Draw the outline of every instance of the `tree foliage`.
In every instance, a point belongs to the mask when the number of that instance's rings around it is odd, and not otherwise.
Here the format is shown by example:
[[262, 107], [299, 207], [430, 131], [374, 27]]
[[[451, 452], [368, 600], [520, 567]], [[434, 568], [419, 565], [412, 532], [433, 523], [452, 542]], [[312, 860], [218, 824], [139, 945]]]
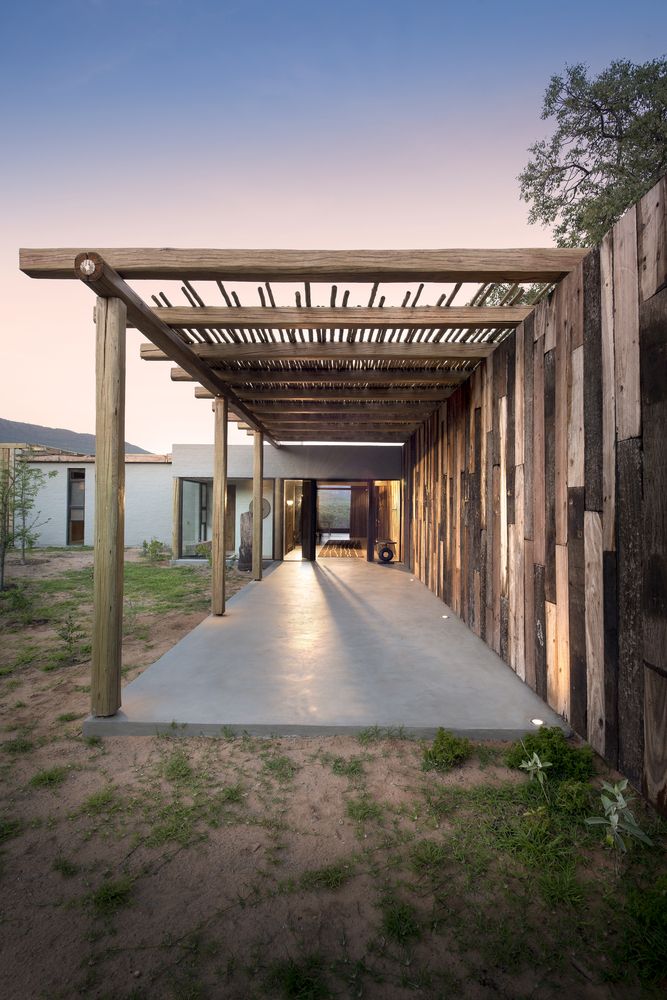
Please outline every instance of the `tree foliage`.
[[642, 196], [667, 170], [667, 59], [661, 58], [637, 65], [625, 60], [614, 61], [597, 77], [591, 79], [584, 64], [567, 66], [563, 75], [553, 76], [545, 93], [541, 119], [554, 119], [554, 130], [550, 138], [540, 140], [530, 147], [531, 158], [519, 177], [521, 198], [530, 204], [529, 222], [554, 226], [554, 237], [559, 246], [597, 244], [622, 213]]
[[[45, 524], [49, 519], [41, 520], [41, 512], [35, 509], [37, 497], [47, 477], [43, 471], [30, 465], [31, 453], [28, 449], [9, 453], [8, 460], [0, 460], [0, 590], [4, 589], [4, 574], [6, 557], [9, 550], [17, 546], [21, 548], [21, 559], [25, 562], [25, 553], [35, 545], [39, 536], [37, 529]], [[57, 473], [51, 472], [49, 478]]]

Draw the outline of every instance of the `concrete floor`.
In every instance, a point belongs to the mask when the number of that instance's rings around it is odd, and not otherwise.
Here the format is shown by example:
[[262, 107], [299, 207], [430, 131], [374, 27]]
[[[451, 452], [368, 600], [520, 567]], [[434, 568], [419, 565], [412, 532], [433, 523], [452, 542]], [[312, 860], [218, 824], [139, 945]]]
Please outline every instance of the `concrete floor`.
[[562, 722], [515, 674], [440, 601], [400, 565], [380, 565], [354, 559], [328, 559], [322, 562], [282, 562], [259, 583], [252, 582], [230, 600], [225, 617], [209, 617], [123, 690], [123, 711], [109, 719], [88, 719], [83, 726], [87, 736], [179, 730], [188, 733], [219, 733], [224, 725], [255, 734], [317, 734], [353, 731], [375, 724], [383, 727], [404, 725], [407, 730], [429, 737], [439, 725], [476, 738], [514, 738], [534, 728], [530, 719], [539, 718], [551, 726]]

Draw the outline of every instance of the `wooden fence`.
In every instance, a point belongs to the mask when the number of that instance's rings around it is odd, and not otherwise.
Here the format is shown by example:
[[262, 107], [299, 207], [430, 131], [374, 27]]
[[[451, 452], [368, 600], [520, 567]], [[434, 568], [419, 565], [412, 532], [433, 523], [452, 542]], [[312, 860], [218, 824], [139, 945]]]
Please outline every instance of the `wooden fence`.
[[411, 571], [439, 596], [610, 763], [626, 775], [663, 812], [667, 812], [667, 178], [663, 180], [623, 216], [606, 237], [446, 403], [411, 438], [404, 450], [408, 552]]

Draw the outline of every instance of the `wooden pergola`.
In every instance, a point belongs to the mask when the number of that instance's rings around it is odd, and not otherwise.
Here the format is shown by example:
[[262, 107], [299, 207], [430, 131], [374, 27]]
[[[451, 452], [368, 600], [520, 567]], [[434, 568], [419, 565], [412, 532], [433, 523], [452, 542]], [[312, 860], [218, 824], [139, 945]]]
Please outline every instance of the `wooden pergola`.
[[[212, 613], [222, 615], [225, 609], [225, 516], [228, 420], [235, 420], [254, 437], [254, 509], [262, 509], [263, 441], [275, 446], [302, 440], [401, 443], [461, 384], [506, 335], [527, 317], [535, 303], [584, 258], [585, 249], [422, 250], [352, 251], [144, 249], [21, 249], [20, 269], [33, 278], [80, 279], [96, 294], [96, 375], [95, 619], [93, 649], [92, 714], [113, 716], [120, 706], [124, 516], [124, 436], [125, 329], [135, 327], [149, 340], [140, 349], [143, 360], [172, 362], [171, 379], [196, 383], [195, 397], [213, 400], [215, 435], [213, 538], [212, 543]], [[187, 305], [174, 305], [163, 291], [155, 287], [149, 304], [128, 282], [147, 280], [156, 283], [178, 280]], [[253, 526], [253, 578], [262, 576], [262, 521], [256, 517]], [[398, 306], [385, 303], [404, 284], [411, 285]], [[519, 305], [526, 283], [533, 286], [530, 305]], [[275, 284], [294, 301], [277, 305]]]

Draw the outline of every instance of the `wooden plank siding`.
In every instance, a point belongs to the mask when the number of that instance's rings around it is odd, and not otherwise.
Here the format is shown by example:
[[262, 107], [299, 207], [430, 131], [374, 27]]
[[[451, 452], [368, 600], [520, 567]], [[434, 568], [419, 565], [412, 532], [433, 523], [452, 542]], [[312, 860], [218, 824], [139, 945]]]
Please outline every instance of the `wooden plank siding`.
[[663, 813], [667, 813], [667, 383], [667, 183], [664, 179], [617, 223], [608, 235], [502, 343], [411, 437], [405, 449], [406, 487], [410, 492], [409, 568], [481, 637], [602, 756], [626, 775]]

